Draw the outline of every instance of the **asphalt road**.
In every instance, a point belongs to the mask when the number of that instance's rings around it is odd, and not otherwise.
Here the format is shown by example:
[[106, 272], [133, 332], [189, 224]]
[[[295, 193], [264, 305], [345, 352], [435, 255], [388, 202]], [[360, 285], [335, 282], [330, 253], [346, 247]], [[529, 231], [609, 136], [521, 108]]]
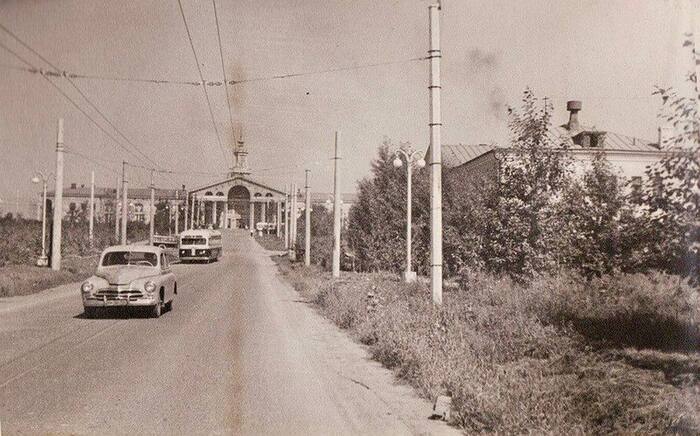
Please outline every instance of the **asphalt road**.
[[84, 319], [77, 285], [68, 285], [30, 296], [0, 299], [0, 423], [2, 434], [324, 434], [437, 434], [457, 432], [441, 423], [428, 420], [431, 405], [417, 398], [411, 389], [395, 382], [390, 372], [369, 360], [365, 351], [313, 311], [279, 275], [268, 254], [244, 233], [228, 232], [224, 234], [225, 255], [219, 262], [207, 265], [175, 265], [179, 294], [171, 310], [158, 319], [148, 319], [136, 313], [118, 313], [98, 319]]

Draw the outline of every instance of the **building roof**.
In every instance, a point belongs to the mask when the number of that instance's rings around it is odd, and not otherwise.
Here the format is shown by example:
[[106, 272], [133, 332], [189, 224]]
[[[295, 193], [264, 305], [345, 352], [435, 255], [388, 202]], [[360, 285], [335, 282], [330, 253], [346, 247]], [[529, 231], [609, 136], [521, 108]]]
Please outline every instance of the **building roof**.
[[[73, 188], [73, 187], [64, 188], [63, 197], [80, 198], [90, 198], [90, 187], [86, 187], [82, 186]], [[155, 188], [155, 196], [156, 200], [167, 199], [176, 199], [179, 191], [179, 198], [184, 199], [184, 193], [182, 190], [170, 189], [161, 189]], [[137, 199], [150, 200], [150, 188], [128, 188], [128, 195], [129, 199]], [[95, 187], [95, 198], [116, 198], [116, 188]], [[54, 198], [55, 192], [53, 191], [47, 191], [47, 197]]]
[[238, 174], [223, 180], [222, 180], [199, 187], [195, 188], [190, 191], [192, 193], [198, 193], [202, 191], [212, 190], [214, 188], [219, 185], [227, 183], [237, 179], [246, 181], [252, 184], [268, 190], [276, 192], [279, 194], [285, 194], [283, 191], [275, 187], [272, 187], [261, 182], [255, 178], [248, 175], [242, 175]]
[[[442, 146], [442, 162], [444, 167], [451, 168], [456, 167], [490, 151], [496, 148], [496, 144], [463, 144], [450, 145], [446, 144]], [[429, 157], [428, 153], [425, 158]]]
[[[550, 130], [551, 139], [556, 143], [560, 143], [562, 140], [572, 149], [589, 149], [593, 150], [602, 149], [609, 151], [651, 152], [660, 152], [658, 144], [642, 139], [609, 131], [600, 131], [594, 127], [586, 126], [581, 126], [580, 130], [572, 132], [568, 129], [566, 124], [553, 127]], [[603, 144], [599, 144], [597, 147], [582, 147], [574, 143], [572, 139], [580, 133], [599, 133], [603, 134]]]
[[[659, 149], [657, 144], [650, 141], [609, 131], [600, 131], [593, 127], [582, 126], [578, 131], [570, 132], [566, 125], [551, 127], [548, 134], [551, 143], [561, 146], [566, 144], [571, 151], [594, 151], [603, 150], [607, 151], [640, 152], [646, 153], [651, 152], [664, 153]], [[507, 149], [494, 144], [455, 144], [451, 145], [445, 144], [442, 148], [442, 163], [445, 168], [454, 168], [496, 149]], [[584, 147], [574, 143], [574, 138], [581, 133], [599, 134], [604, 142], [594, 147]], [[429, 155], [429, 150], [426, 154], [426, 162]]]

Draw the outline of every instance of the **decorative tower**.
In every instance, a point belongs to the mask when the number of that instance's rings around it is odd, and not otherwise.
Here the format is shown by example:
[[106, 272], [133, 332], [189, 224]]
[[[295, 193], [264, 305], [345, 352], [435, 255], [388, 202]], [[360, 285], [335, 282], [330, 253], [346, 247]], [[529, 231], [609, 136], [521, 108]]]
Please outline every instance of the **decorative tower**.
[[251, 174], [247, 161], [248, 150], [244, 142], [241, 137], [237, 140], [233, 146], [233, 167], [229, 173], [229, 177], [244, 176]]

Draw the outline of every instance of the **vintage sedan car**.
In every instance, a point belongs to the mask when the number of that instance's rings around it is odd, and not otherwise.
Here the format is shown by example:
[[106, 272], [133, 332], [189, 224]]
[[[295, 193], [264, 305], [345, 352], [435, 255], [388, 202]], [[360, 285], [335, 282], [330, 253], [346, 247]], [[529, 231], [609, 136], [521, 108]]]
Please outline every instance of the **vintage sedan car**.
[[101, 308], [131, 306], [148, 307], [152, 317], [159, 317], [163, 309], [171, 310], [174, 297], [177, 293], [177, 285], [176, 278], [170, 267], [165, 251], [159, 247], [132, 245], [121, 245], [107, 248], [102, 253], [95, 274], [81, 284], [81, 292], [85, 316], [94, 317]]

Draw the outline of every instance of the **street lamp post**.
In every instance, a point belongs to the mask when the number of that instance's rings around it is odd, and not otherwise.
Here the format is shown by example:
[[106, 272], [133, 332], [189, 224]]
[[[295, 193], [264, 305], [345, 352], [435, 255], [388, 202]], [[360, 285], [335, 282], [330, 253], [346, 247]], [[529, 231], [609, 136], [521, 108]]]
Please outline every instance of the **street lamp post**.
[[404, 273], [404, 278], [405, 282], [410, 283], [416, 281], [416, 272], [411, 270], [412, 263], [411, 259], [412, 255], [412, 170], [414, 165], [420, 168], [425, 167], [425, 161], [422, 159], [414, 160], [422, 152], [419, 150], [412, 150], [409, 145], [405, 145], [396, 150], [396, 157], [392, 164], [397, 168], [401, 167], [403, 163], [401, 156], [406, 160], [407, 176], [407, 211], [406, 234], [406, 269]]
[[32, 183], [37, 184], [41, 182], [43, 185], [43, 193], [42, 216], [42, 249], [40, 257], [37, 260], [36, 264], [43, 267], [48, 266], [48, 258], [46, 254], [46, 245], [45, 241], [46, 227], [46, 215], [47, 193], [47, 180], [41, 172], [40, 172], [35, 175], [31, 178]]

